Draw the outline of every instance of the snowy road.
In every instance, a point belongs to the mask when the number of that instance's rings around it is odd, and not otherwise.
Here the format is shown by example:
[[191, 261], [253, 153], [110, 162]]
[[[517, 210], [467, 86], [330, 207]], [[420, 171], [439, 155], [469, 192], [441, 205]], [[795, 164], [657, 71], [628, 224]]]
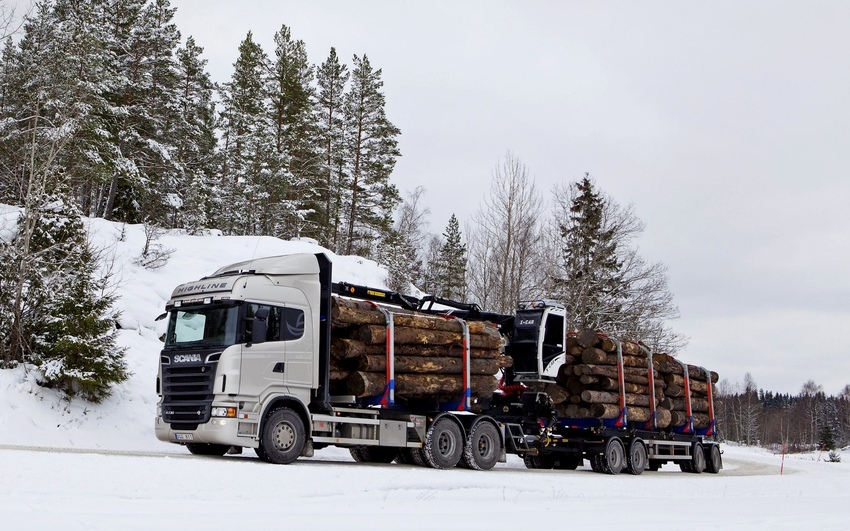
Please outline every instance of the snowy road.
[[514, 457], [489, 473], [455, 469], [444, 471], [395, 465], [365, 465], [352, 462], [341, 449], [317, 451], [317, 458], [285, 466], [265, 465], [251, 453], [221, 458], [195, 457], [167, 445], [162, 453], [101, 450], [61, 450], [2, 446], [0, 450], [0, 517], [5, 529], [147, 529], [153, 528], [214, 529], [257, 528], [280, 524], [290, 529], [492, 529], [561, 527], [596, 524], [652, 530], [665, 525], [695, 529], [806, 529], [847, 529], [846, 505], [850, 498], [848, 465], [795, 460], [786, 463], [786, 473], [780, 477], [777, 458], [768, 454], [751, 454], [739, 449], [726, 457], [726, 469], [719, 475], [680, 474], [675, 466], [637, 477], [600, 475], [583, 468], [573, 472], [528, 470]]

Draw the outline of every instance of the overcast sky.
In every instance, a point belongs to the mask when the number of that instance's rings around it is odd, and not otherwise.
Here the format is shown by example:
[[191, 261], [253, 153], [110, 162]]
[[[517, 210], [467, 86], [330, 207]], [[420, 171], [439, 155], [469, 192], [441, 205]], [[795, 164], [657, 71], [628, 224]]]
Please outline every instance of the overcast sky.
[[174, 0], [177, 27], [204, 47], [214, 81], [228, 81], [240, 42], [250, 30], [268, 53], [273, 53], [273, 35], [285, 23], [306, 44], [311, 63], [323, 63], [332, 45], [350, 67], [352, 54], [366, 54], [374, 67], [383, 69], [388, 118], [401, 129], [401, 156], [392, 178], [403, 193], [423, 184], [433, 233], [442, 233], [452, 212], [464, 222], [483, 200], [495, 165], [510, 151], [525, 164], [545, 195], [556, 182], [574, 181], [590, 171], [598, 187], [622, 204], [632, 203], [647, 229], [638, 243], [644, 257], [668, 265], [670, 284], [682, 316], [673, 326], [691, 340], [679, 359], [712, 368], [733, 384], [750, 371], [760, 388], [796, 393], [807, 379], [814, 379], [828, 393], [838, 393], [850, 380], [850, 340], [845, 339], [850, 321], [850, 178], [850, 2], [783, 1], [677, 2], [390, 1]]

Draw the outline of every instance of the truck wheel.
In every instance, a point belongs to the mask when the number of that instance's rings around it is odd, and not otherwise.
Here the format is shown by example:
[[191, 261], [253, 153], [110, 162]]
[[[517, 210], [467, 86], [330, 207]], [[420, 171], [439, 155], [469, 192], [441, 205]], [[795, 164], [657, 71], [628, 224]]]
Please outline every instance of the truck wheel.
[[256, 448], [254, 450], [259, 459], [265, 462], [269, 463], [271, 462], [268, 456], [262, 446], [262, 444]]
[[365, 461], [361, 452], [361, 448], [349, 448], [349, 451], [351, 456], [354, 461], [359, 463]]
[[721, 453], [719, 447], [715, 444], [710, 446], [709, 453], [706, 465], [706, 471], [713, 474], [717, 474], [722, 468], [722, 462]]
[[662, 466], [662, 462], [657, 460], [649, 460], [648, 465], [648, 470], [655, 472], [656, 471], [660, 470]]
[[277, 464], [288, 464], [296, 460], [300, 455], [306, 440], [305, 428], [302, 420], [293, 410], [284, 407], [276, 410], [269, 414], [264, 424], [261, 439], [261, 445], [270, 462]]
[[188, 443], [186, 446], [190, 453], [194, 455], [209, 456], [223, 456], [229, 450], [230, 446], [226, 445], [195, 443]]
[[630, 474], [635, 475], [641, 475], [646, 468], [647, 464], [647, 452], [646, 447], [643, 441], [639, 439], [634, 439], [629, 446], [629, 451], [627, 457], [627, 469]]
[[448, 417], [443, 417], [435, 422], [426, 433], [426, 439], [423, 451], [425, 459], [432, 468], [443, 469], [453, 468], [459, 462], [463, 452], [463, 440], [461, 431], [457, 424]]
[[555, 466], [555, 460], [550, 454], [546, 454], [531, 455], [527, 454], [522, 457], [526, 468], [533, 469], [553, 469]]
[[599, 458], [599, 462], [602, 472], [613, 475], [619, 474], [626, 465], [626, 458], [624, 445], [620, 439], [616, 437], [611, 437], [606, 443], [604, 452]]
[[602, 473], [602, 468], [600, 462], [600, 455], [596, 454], [589, 458], [590, 465], [593, 472]]
[[476, 470], [488, 470], [494, 467], [499, 458], [501, 451], [500, 437], [498, 431], [494, 425], [487, 421], [477, 423], [472, 429], [468, 437], [464, 446], [463, 457], [463, 462], [466, 467]]
[[428, 467], [429, 465], [425, 458], [424, 453], [424, 448], [409, 448], [409, 454], [414, 464], [418, 466], [424, 467]]
[[401, 448], [395, 460], [398, 464], [403, 465], [414, 465], [416, 464], [413, 459], [411, 450], [419, 451], [419, 449], [405, 448]]

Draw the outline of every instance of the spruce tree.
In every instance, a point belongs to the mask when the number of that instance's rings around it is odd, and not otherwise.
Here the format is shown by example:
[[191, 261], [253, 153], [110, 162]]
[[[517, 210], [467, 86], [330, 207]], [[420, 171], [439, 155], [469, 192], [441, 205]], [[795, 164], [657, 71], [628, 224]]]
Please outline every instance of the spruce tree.
[[599, 328], [610, 323], [618, 322], [622, 299], [626, 294], [613, 228], [604, 224], [605, 200], [595, 189], [587, 174], [576, 186], [577, 193], [570, 206], [569, 219], [561, 221], [559, 228], [563, 243], [562, 254], [564, 277], [557, 282], [567, 290], [562, 298], [568, 306], [567, 312], [573, 328], [577, 330]]
[[439, 259], [440, 266], [438, 279], [439, 293], [444, 298], [461, 301], [466, 297], [466, 285], [467, 251], [466, 246], [461, 239], [461, 234], [457, 217], [453, 213], [450, 218], [446, 229], [443, 234], [444, 242], [440, 248]]
[[566, 187], [555, 187], [556, 233], [552, 239], [553, 257], [542, 262], [555, 265], [548, 273], [546, 296], [562, 301], [567, 307], [568, 325], [571, 330], [597, 329], [621, 338], [643, 341], [656, 351], [674, 353], [686, 343], [686, 339], [671, 330], [666, 322], [679, 316], [667, 286], [666, 269], [661, 263], [647, 263], [628, 243], [643, 231], [643, 226], [631, 207], [622, 208], [596, 188], [587, 173], [583, 179]]
[[[20, 349], [10, 361], [24, 362], [37, 366], [43, 378], [42, 384], [57, 389], [69, 397], [79, 396], [93, 402], [98, 402], [109, 396], [112, 385], [125, 381], [128, 377], [123, 350], [115, 346], [115, 320], [117, 316], [111, 309], [115, 297], [106, 291], [107, 278], [97, 277], [98, 259], [88, 240], [79, 210], [63, 193], [55, 193], [43, 196], [36, 211], [23, 211], [20, 217], [16, 237], [3, 248], [3, 283], [9, 285], [8, 280], [22, 280], [23, 298], [18, 299], [19, 307], [9, 309], [10, 298], [3, 299], [5, 314], [13, 316], [12, 328], [3, 343], [16, 343]], [[29, 222], [34, 216], [37, 221], [31, 227]]]
[[311, 217], [317, 227], [317, 241], [335, 252], [341, 252], [341, 211], [349, 188], [344, 146], [346, 124], [343, 112], [343, 100], [349, 75], [346, 65], [340, 64], [335, 49], [331, 48], [329, 57], [317, 70], [316, 76], [318, 87], [317, 109], [322, 168], [321, 169], [322, 181], [319, 187], [321, 199], [317, 209]]
[[385, 116], [385, 98], [382, 90], [381, 69], [374, 70], [365, 54], [362, 58], [355, 55], [353, 59], [354, 66], [351, 77], [351, 87], [345, 98], [345, 112], [346, 128], [349, 133], [347, 141], [347, 165], [351, 177], [349, 193], [344, 210], [346, 228], [344, 253], [372, 256], [374, 240], [389, 233], [392, 222], [391, 213], [400, 200], [397, 188], [388, 180], [399, 155], [396, 137], [401, 133]]

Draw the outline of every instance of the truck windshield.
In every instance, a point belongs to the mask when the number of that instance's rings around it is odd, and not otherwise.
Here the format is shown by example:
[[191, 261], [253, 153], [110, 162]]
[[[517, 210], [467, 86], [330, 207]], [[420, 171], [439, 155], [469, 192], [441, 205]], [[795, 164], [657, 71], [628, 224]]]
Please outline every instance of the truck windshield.
[[169, 316], [168, 330], [164, 348], [211, 347], [232, 345], [236, 343], [239, 310], [238, 306], [228, 305], [205, 305], [200, 306], [177, 308], [173, 309]]

